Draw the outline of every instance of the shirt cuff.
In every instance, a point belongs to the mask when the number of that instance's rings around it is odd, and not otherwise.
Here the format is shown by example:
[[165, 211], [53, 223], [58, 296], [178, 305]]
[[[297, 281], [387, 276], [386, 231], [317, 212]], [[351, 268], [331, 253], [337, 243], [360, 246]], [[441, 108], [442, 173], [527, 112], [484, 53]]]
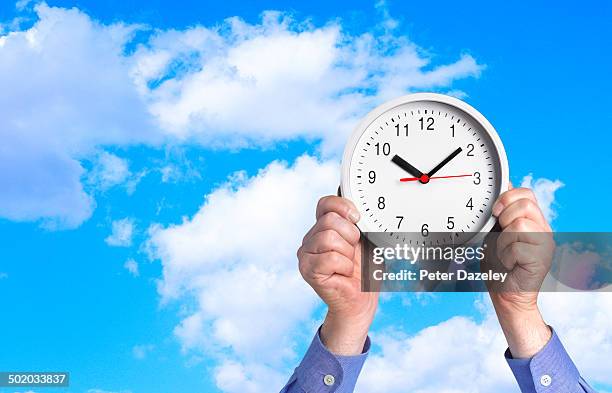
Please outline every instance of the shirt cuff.
[[294, 374], [296, 383], [306, 392], [326, 393], [331, 392], [340, 393], [349, 392], [353, 392], [357, 380], [370, 349], [370, 341], [369, 336], [366, 340], [362, 353], [354, 356], [342, 356], [331, 353], [323, 344], [320, 338], [320, 329], [319, 329], [301, 363], [296, 369]]
[[563, 346], [556, 333], [551, 326], [552, 336], [548, 343], [535, 355], [530, 359], [513, 359], [509, 349], [506, 350], [505, 355], [507, 361], [517, 381], [522, 392], [535, 392], [539, 393], [566, 392], [571, 393], [585, 391], [580, 384], [580, 376], [579, 372]]

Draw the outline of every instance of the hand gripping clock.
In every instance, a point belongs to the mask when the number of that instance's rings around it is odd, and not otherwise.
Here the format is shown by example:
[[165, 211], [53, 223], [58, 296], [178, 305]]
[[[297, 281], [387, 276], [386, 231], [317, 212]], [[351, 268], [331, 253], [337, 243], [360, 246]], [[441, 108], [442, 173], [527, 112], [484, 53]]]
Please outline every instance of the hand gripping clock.
[[496, 221], [491, 212], [492, 206], [500, 193], [508, 189], [509, 175], [506, 153], [497, 132], [485, 117], [467, 103], [453, 97], [431, 93], [418, 93], [401, 97], [383, 104], [370, 112], [354, 131], [345, 148], [342, 164], [341, 191], [343, 196], [353, 201], [363, 217], [358, 224], [361, 231], [367, 233], [378, 233], [392, 241], [401, 241], [404, 233], [420, 234], [420, 240], [434, 243], [433, 232], [455, 243], [467, 242], [475, 233], [489, 231]]

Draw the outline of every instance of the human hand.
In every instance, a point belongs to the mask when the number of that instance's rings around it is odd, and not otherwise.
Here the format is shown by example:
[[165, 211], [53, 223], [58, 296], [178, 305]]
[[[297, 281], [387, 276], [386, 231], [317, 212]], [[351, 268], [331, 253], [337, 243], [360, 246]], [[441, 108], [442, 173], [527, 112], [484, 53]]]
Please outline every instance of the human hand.
[[305, 236], [297, 254], [299, 261], [299, 270], [305, 280], [328, 306], [328, 311], [321, 330], [321, 338], [326, 347], [332, 352], [341, 355], [353, 355], [361, 353], [378, 304], [378, 292], [361, 292], [361, 251], [360, 232], [355, 224], [359, 219], [359, 214], [353, 203], [343, 197], [327, 196], [320, 199], [316, 211], [317, 221]]
[[551, 336], [550, 330], [543, 320], [537, 305], [537, 297], [543, 281], [550, 268], [555, 248], [550, 226], [544, 217], [531, 190], [524, 188], [511, 188], [499, 197], [493, 208], [493, 213], [497, 218], [502, 231], [497, 238], [493, 252], [498, 260], [509, 273], [503, 284], [489, 286], [489, 292], [501, 326], [507, 339], [511, 353], [516, 358], [530, 358], [546, 344]]

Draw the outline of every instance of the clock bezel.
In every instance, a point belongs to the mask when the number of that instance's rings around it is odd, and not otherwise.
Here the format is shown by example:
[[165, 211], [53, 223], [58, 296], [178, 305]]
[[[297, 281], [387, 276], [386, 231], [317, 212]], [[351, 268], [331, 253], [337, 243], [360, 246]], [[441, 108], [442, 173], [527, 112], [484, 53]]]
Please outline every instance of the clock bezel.
[[[449, 96], [437, 93], [413, 93], [396, 98], [380, 105], [368, 113], [357, 125], [349, 138], [344, 151], [341, 166], [341, 181], [340, 188], [342, 196], [352, 201], [353, 200], [350, 188], [350, 166], [354, 152], [362, 135], [373, 122], [386, 112], [394, 108], [408, 103], [417, 102], [435, 102], [444, 104], [455, 107], [467, 114], [477, 122], [478, 122], [491, 139], [499, 157], [500, 173], [500, 182], [498, 191], [500, 194], [509, 188], [509, 170], [507, 158], [504, 146], [497, 132], [491, 123], [476, 109], [462, 100]], [[490, 231], [496, 223], [497, 219], [491, 215], [484, 225], [478, 231], [482, 233]], [[364, 219], [356, 224], [362, 233], [367, 232], [381, 232], [368, 229]], [[470, 240], [466, 238], [466, 242]]]

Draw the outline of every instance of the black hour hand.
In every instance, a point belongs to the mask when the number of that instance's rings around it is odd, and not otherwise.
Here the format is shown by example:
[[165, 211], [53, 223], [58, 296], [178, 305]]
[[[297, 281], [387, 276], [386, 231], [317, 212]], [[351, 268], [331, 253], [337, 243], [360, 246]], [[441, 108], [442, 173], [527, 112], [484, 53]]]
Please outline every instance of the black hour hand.
[[423, 176], [423, 173], [410, 164], [399, 156], [395, 154], [391, 160], [391, 161], [410, 174], [415, 177], [420, 178]]

